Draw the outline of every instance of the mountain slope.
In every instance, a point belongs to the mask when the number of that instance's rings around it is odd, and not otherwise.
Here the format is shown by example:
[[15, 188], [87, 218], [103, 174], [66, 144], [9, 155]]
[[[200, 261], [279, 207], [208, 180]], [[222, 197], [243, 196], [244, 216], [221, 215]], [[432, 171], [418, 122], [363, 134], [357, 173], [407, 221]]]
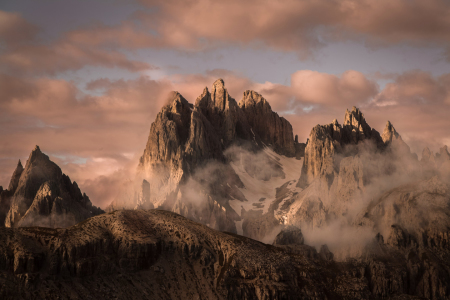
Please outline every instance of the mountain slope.
[[1, 194], [1, 208], [3, 224], [7, 227], [30, 226], [61, 227], [66, 227], [75, 224], [92, 216], [98, 215], [104, 211], [94, 206], [86, 195], [81, 193], [76, 182], [72, 183], [69, 177], [62, 173], [61, 169], [54, 163], [50, 161], [49, 157], [41, 152], [39, 147], [38, 146], [31, 152], [24, 169], [20, 162], [12, 176], [9, 188]]
[[[219, 232], [170, 212], [153, 210], [145, 211], [137, 210], [116, 212], [94, 217], [67, 229], [50, 229], [33, 227], [16, 229], [0, 228], [0, 294], [3, 299], [26, 299], [35, 298], [58, 299], [97, 299], [101, 298], [140, 299], [370, 299], [388, 298], [393, 299], [416, 299], [413, 295], [442, 299], [449, 295], [448, 278], [435, 276], [449, 268], [445, 265], [438, 267], [439, 259], [433, 258], [422, 264], [416, 262], [416, 254], [406, 255], [387, 245], [373, 241], [372, 254], [360, 262], [354, 261], [343, 263], [334, 262], [325, 245], [318, 254], [312, 247], [304, 245], [301, 231], [289, 229], [277, 238], [277, 246], [268, 245], [237, 235]], [[410, 261], [414, 268], [421, 268], [425, 271], [406, 275], [406, 261]], [[430, 256], [434, 253], [429, 251], [422, 255]], [[407, 276], [413, 276], [412, 282]]]

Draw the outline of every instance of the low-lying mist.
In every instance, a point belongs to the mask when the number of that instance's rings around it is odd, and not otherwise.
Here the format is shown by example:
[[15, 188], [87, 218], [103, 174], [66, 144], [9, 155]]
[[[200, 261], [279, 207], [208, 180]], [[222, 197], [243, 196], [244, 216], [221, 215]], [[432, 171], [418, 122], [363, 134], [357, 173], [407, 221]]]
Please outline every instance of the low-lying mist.
[[[288, 185], [290, 192], [282, 201], [283, 207], [277, 208], [287, 217], [274, 225], [274, 210], [268, 210], [269, 205], [277, 199], [260, 199], [265, 202], [260, 205], [256, 203], [252, 209], [236, 211], [239, 205], [230, 206], [230, 201], [244, 204], [249, 202], [245, 195], [249, 189], [264, 189], [275, 181], [283, 180], [287, 181], [284, 170], [288, 167], [269, 152], [244, 145], [230, 147], [224, 153], [225, 161], [210, 160], [199, 165], [193, 170], [187, 168], [171, 170], [166, 166], [159, 166], [158, 172], [152, 172], [150, 176], [137, 177], [121, 197], [125, 207], [135, 208], [137, 204], [136, 195], [139, 194], [140, 182], [144, 179], [150, 183], [150, 200], [155, 208], [171, 210], [216, 229], [242, 233], [242, 221], [253, 216], [245, 222], [252, 222], [257, 215], [258, 224], [266, 228], [259, 236], [249, 236], [271, 244], [278, 233], [287, 225], [293, 225], [302, 229], [306, 244], [319, 248], [326, 244], [338, 260], [360, 256], [374, 240], [377, 234], [381, 233], [386, 241], [391, 225], [397, 222], [394, 215], [387, 220], [384, 214], [382, 219], [368, 213], [371, 208], [383, 201], [382, 195], [392, 189], [429, 178], [437, 174], [430, 167], [420, 163], [416, 156], [402, 148], [388, 147], [382, 150], [369, 140], [355, 145], [349, 145], [342, 148], [330, 158], [333, 162], [332, 181], [324, 176], [319, 176], [308, 186], [304, 189]], [[241, 171], [256, 181], [260, 186], [244, 186], [242, 175], [238, 175], [231, 165], [239, 166]], [[300, 177], [302, 169], [298, 167], [297, 181]]]

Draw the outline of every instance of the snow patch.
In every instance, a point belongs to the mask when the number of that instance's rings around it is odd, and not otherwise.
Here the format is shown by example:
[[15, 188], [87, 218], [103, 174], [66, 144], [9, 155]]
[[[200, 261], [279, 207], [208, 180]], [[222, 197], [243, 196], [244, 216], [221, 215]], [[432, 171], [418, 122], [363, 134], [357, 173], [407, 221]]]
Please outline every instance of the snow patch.
[[[272, 149], [265, 147], [263, 151], [280, 165], [285, 175], [285, 178], [273, 177], [267, 181], [260, 180], [249, 175], [244, 168], [239, 162], [231, 162], [232, 167], [243, 183], [245, 187], [239, 189], [248, 201], [243, 202], [235, 199], [232, 199], [228, 202], [235, 212], [240, 216], [242, 206], [246, 211], [253, 210], [262, 210], [263, 213], [267, 213], [270, 205], [276, 199], [276, 188], [278, 188], [287, 182], [291, 181], [288, 188], [293, 190], [288, 194], [292, 195], [298, 188], [294, 187], [296, 182], [300, 177], [303, 163], [303, 157], [300, 161], [295, 158], [291, 158], [275, 153]], [[265, 198], [264, 200], [260, 201], [261, 198]], [[283, 201], [287, 200], [288, 196]]]

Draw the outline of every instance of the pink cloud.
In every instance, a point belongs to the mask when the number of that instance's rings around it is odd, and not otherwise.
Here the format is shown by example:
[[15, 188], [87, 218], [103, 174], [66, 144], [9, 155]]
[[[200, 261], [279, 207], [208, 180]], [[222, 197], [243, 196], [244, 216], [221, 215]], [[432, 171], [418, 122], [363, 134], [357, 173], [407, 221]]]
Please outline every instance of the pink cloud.
[[36, 37], [39, 31], [36, 26], [29, 23], [18, 14], [0, 11], [0, 42], [5, 41], [7, 46], [0, 50], [0, 69], [10, 72], [18, 72], [36, 74], [47, 73], [54, 74], [58, 72], [69, 70], [77, 70], [87, 65], [107, 67], [119, 67], [133, 72], [154, 69], [154, 67], [145, 62], [130, 59], [116, 48], [100, 47], [93, 47], [91, 38], [90, 43], [77, 40], [76, 34], [70, 32], [63, 34], [58, 40], [48, 43], [42, 43]]
[[422, 46], [436, 45], [448, 48], [450, 43], [450, 25], [449, 20], [450, 6], [446, 1], [438, 0], [425, 1], [413, 0], [390, 1], [386, 0], [375, 1], [363, 0], [330, 1], [326, 0], [312, 1], [267, 1], [261, 2], [256, 0], [244, 1], [235, 0], [218, 2], [210, 0], [200, 1], [178, 1], [142, 0], [141, 2], [157, 10], [157, 14], [147, 13], [139, 13], [140, 20], [158, 32], [161, 45], [186, 49], [197, 49], [206, 47], [212, 44], [231, 43], [252, 46], [264, 45], [276, 50], [297, 52], [303, 58], [313, 55], [314, 51], [325, 43], [334, 41], [357, 40], [362, 38], [371, 45], [389, 45], [401, 43], [409, 43]]
[[5, 41], [10, 47], [17, 46], [17, 44], [21, 43], [27, 40], [33, 39], [38, 32], [38, 28], [25, 20], [20, 14], [2, 11], [0, 9], [0, 41]]
[[340, 76], [306, 70], [295, 72], [291, 77], [291, 87], [295, 96], [302, 102], [308, 102], [312, 104], [325, 104], [334, 106], [351, 105], [367, 101], [372, 97], [376, 95], [378, 91], [378, 87], [376, 83], [367, 79], [362, 73], [351, 70], [344, 73]]
[[59, 39], [49, 43], [40, 43], [35, 37], [38, 31], [36, 27], [29, 23], [16, 13], [0, 12], [0, 39], [5, 40], [8, 46], [0, 56], [0, 62], [4, 70], [33, 73], [54, 73], [67, 70], [77, 70], [86, 65], [123, 68], [135, 72], [155, 68], [146, 62], [131, 59], [121, 51], [148, 48], [170, 48], [185, 51], [196, 51], [231, 45], [295, 52], [302, 58], [313, 57], [317, 49], [328, 43], [339, 41], [363, 41], [370, 46], [386, 46], [400, 44], [428, 47], [433, 46], [445, 49], [442, 57], [450, 58], [450, 25], [449, 21], [450, 5], [444, 0], [402, 0], [398, 1], [382, 0], [378, 1], [364, 0], [331, 1], [327, 0], [309, 1], [245, 1], [232, 0], [219, 2], [210, 0], [198, 1], [180, 1], [142, 0], [141, 3], [152, 8], [150, 11], [137, 11], [118, 25], [110, 26], [97, 24], [63, 33]]

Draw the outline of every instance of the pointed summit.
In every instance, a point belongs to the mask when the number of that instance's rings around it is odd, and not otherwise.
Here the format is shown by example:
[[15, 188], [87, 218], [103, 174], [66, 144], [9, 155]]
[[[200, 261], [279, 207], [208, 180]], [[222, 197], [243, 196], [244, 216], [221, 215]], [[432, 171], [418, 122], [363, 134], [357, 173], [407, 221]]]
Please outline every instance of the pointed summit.
[[434, 168], [436, 167], [436, 158], [428, 147], [425, 147], [422, 153], [422, 156], [420, 162], [422, 166], [424, 166]]
[[421, 161], [426, 162], [426, 161], [430, 161], [432, 158], [434, 161], [434, 157], [431, 151], [428, 147], [426, 147], [423, 149]]
[[228, 93], [224, 85], [225, 85], [223, 80], [221, 79], [217, 79], [213, 84], [211, 92], [211, 99], [215, 107], [221, 111], [225, 111], [230, 109], [230, 107], [234, 107], [237, 106], [236, 100], [232, 98]]
[[9, 192], [13, 194], [17, 188], [17, 185], [18, 187], [20, 177], [24, 169], [22, 165], [20, 160], [19, 160], [15, 170], [14, 171], [10, 181], [9, 186], [8, 188]]
[[387, 121], [385, 128], [382, 135], [383, 142], [386, 144], [392, 142], [393, 139], [401, 139], [401, 136], [399, 135], [390, 121]]
[[[100, 212], [83, 198], [77, 184], [71, 182], [69, 177], [63, 174], [60, 168], [53, 162], [36, 146], [31, 153], [24, 169], [20, 161], [19, 162], [11, 180], [11, 186], [14, 191], [11, 199], [10, 206], [5, 219], [5, 226], [10, 227], [38, 225], [37, 221], [41, 219], [46, 219], [50, 215], [54, 218], [52, 222], [43, 224], [38, 224], [53, 227], [62, 227], [74, 224]], [[45, 194], [46, 189], [44, 184], [51, 181], [57, 184], [60, 198], [59, 200], [54, 199], [53, 194]], [[66, 220], [62, 215], [67, 215], [70, 221]], [[38, 197], [41, 189], [42, 197]]]
[[385, 128], [382, 135], [382, 140], [385, 146], [396, 152], [400, 154], [411, 154], [410, 149], [408, 145], [404, 142], [401, 136], [396, 130], [390, 121], [387, 121]]
[[29, 164], [31, 164], [36, 161], [49, 161], [49, 157], [43, 153], [41, 151], [38, 145], [35, 146], [35, 147], [30, 154], [30, 155], [25, 166], [25, 170]]
[[447, 145], [445, 145], [441, 148], [440, 149], [440, 159], [446, 161], [446, 160], [450, 160], [450, 154], [449, 154]]
[[350, 112], [347, 108], [345, 115], [343, 126], [344, 132], [343, 138], [345, 143], [353, 143], [355, 144], [365, 139], [375, 138], [378, 144], [378, 132], [373, 132], [372, 128], [368, 125], [363, 114], [358, 107], [353, 106]]
[[223, 79], [220, 78], [216, 80], [213, 84], [213, 88], [221, 88], [223, 89], [225, 84], [223, 80]]
[[292, 126], [285, 118], [281, 117], [275, 112], [273, 112], [271, 106], [265, 98], [255, 91], [248, 90], [244, 92], [243, 97], [239, 103], [239, 106], [243, 111], [248, 122], [251, 127], [253, 133], [261, 139], [264, 144], [268, 145], [270, 144], [276, 152], [291, 157], [296, 156], [296, 151], [294, 143], [294, 138]]
[[351, 111], [350, 111], [347, 109], [345, 114], [344, 123], [343, 125], [352, 125], [356, 126], [358, 124], [362, 123], [366, 123], [365, 120], [364, 115], [360, 110], [360, 109], [354, 106], [353, 106]]

